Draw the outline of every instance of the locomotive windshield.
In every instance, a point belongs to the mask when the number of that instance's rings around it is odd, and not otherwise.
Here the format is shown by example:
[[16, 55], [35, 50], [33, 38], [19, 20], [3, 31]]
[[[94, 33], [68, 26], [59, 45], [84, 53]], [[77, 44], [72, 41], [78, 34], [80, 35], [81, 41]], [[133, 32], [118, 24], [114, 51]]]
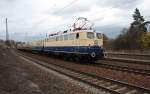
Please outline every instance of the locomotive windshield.
[[92, 32], [87, 32], [87, 38], [92, 39], [94, 38], [94, 33]]
[[102, 38], [102, 34], [100, 33], [98, 33], [96, 34], [98, 39], [101, 39]]

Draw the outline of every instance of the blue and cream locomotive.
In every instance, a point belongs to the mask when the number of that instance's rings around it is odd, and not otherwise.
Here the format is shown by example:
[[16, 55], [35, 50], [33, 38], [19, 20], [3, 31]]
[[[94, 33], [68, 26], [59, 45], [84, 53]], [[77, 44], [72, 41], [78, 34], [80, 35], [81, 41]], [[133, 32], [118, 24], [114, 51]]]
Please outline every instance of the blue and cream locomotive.
[[105, 57], [103, 46], [103, 34], [96, 32], [92, 27], [93, 25], [88, 26], [87, 24], [89, 21], [85, 18], [79, 17], [77, 20], [74, 24], [72, 29], [57, 33], [53, 34], [51, 34], [46, 38], [45, 39], [31, 42], [25, 45], [29, 47], [27, 48], [33, 51], [45, 53], [55, 54], [64, 56], [67, 55], [71, 56], [72, 58], [76, 57], [84, 59], [93, 60], [101, 59]]

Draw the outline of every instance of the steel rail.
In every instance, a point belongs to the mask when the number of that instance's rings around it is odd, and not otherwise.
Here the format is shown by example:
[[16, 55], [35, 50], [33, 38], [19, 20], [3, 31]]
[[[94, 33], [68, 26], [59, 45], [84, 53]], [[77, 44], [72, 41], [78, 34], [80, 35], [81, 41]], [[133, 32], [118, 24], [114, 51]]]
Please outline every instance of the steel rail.
[[118, 94], [130, 94], [134, 93], [143, 94], [149, 94], [150, 90], [150, 89], [142, 87], [137, 86], [129, 83], [127, 83], [120, 81], [115, 80], [108, 78], [101, 77], [91, 74], [79, 71], [69, 68], [65, 67], [61, 65], [47, 63], [40, 60], [40, 61], [36, 59], [34, 59], [32, 58], [19, 53], [20, 55], [21, 56], [33, 62], [38, 64], [55, 71], [70, 77], [74, 79], [78, 80], [93, 86], [100, 89], [107, 91], [111, 92], [109, 93]]

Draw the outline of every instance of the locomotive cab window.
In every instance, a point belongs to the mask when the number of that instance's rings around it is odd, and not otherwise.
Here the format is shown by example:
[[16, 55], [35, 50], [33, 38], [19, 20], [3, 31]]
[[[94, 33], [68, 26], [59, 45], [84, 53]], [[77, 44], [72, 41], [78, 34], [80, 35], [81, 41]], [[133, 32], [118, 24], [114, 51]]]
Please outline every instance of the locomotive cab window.
[[87, 32], [87, 38], [92, 39], [94, 38], [94, 33], [92, 32]]
[[102, 34], [101, 33], [97, 33], [96, 35], [98, 39], [102, 39]]

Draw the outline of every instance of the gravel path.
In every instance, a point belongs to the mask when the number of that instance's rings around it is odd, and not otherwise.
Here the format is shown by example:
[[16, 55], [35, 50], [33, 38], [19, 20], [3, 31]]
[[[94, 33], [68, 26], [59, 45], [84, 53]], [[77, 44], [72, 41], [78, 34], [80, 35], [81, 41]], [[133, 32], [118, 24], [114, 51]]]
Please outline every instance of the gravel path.
[[28, 74], [23, 70], [19, 67], [17, 66], [16, 61], [17, 60], [14, 60], [9, 54], [8, 56], [8, 52], [7, 50], [5, 51], [0, 51], [0, 94], [43, 94], [37, 85], [30, 80], [28, 78]]
[[0, 94], [94, 94], [87, 89], [80, 87], [80, 85], [77, 85], [70, 82], [58, 76], [45, 71], [29, 63], [28, 63], [17, 57], [8, 50], [0, 50]]

